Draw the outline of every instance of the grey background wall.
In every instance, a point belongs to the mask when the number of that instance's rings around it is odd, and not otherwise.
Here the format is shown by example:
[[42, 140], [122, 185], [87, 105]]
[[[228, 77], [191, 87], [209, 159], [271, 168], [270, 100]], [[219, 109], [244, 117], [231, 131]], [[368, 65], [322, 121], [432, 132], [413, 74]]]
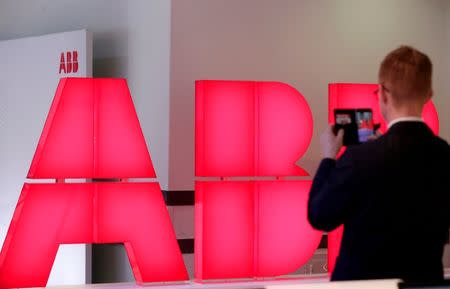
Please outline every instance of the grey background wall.
[[[440, 0], [180, 0], [0, 0], [0, 40], [79, 29], [88, 29], [94, 34], [94, 77], [127, 77], [162, 189], [167, 190], [194, 190], [194, 83], [196, 79], [269, 80], [289, 83], [304, 95], [311, 107], [315, 121], [314, 134], [309, 150], [299, 163], [313, 175], [319, 161], [318, 136], [327, 123], [327, 83], [332, 82], [376, 82], [378, 64], [386, 53], [402, 44], [410, 44], [429, 54], [434, 64], [435, 103], [440, 117], [441, 135], [450, 140], [450, 85], [448, 79], [450, 68], [450, 1]], [[169, 207], [178, 238], [193, 238], [193, 214], [192, 206]], [[119, 265], [111, 281], [132, 280], [123, 249], [113, 248]], [[185, 255], [188, 268], [192, 273], [192, 255]], [[450, 253], [446, 258], [450, 264]]]
[[[179, 190], [193, 190], [194, 177], [194, 80], [202, 79], [281, 81], [291, 85], [303, 94], [312, 109], [314, 121], [314, 134], [308, 151], [298, 163], [313, 176], [320, 160], [319, 135], [327, 125], [328, 93], [328, 82], [376, 83], [379, 63], [389, 51], [403, 44], [411, 45], [427, 53], [432, 59], [434, 66], [434, 100], [440, 119], [440, 135], [450, 141], [450, 88], [449, 84], [450, 60], [450, 1], [440, 0], [363, 0], [245, 0], [172, 0], [171, 70], [170, 85], [171, 89], [170, 112], [170, 145], [169, 188]], [[450, 247], [447, 246], [444, 262], [450, 268]], [[193, 208], [183, 208], [183, 213], [193, 219]], [[180, 227], [189, 228], [189, 218], [185, 221]]]
[[175, 189], [193, 189], [194, 163], [194, 80], [200, 79], [269, 80], [286, 82], [302, 93], [312, 109], [314, 120], [314, 135], [309, 149], [299, 164], [313, 175], [320, 159], [318, 147], [319, 135], [327, 124], [328, 82], [353, 82], [372, 83], [377, 82], [378, 65], [386, 53], [402, 44], [410, 44], [429, 54], [433, 61], [435, 72], [434, 76], [435, 102], [440, 116], [441, 135], [448, 139], [450, 135], [450, 119], [446, 112], [450, 107], [448, 92], [448, 41], [450, 34], [448, 23], [450, 10], [448, 1], [396, 0], [361, 1], [357, 0], [284, 0], [280, 1], [266, 0], [172, 0], [171, 86], [170, 173], [169, 186]]

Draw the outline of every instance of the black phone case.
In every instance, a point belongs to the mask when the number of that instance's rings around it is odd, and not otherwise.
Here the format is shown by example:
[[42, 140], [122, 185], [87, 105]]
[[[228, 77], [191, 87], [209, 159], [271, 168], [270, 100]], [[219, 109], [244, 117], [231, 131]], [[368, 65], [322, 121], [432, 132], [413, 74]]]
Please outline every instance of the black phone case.
[[[334, 112], [334, 116], [335, 120], [334, 131], [336, 135], [340, 129], [344, 129], [344, 133], [343, 144], [344, 146], [348, 146], [352, 145], [359, 144], [358, 131], [358, 129], [356, 121], [356, 110], [354, 109], [335, 109]], [[351, 121], [351, 123], [343, 125], [341, 124], [336, 124], [336, 118], [337, 114], [346, 114], [350, 115]]]

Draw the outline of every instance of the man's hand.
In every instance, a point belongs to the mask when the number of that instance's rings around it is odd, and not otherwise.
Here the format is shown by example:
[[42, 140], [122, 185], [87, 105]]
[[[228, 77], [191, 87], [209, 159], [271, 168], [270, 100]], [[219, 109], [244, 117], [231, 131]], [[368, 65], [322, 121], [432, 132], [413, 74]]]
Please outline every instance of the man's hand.
[[382, 136], [381, 132], [377, 131], [376, 130], [375, 134], [372, 135], [367, 138], [368, 141], [373, 141], [377, 139], [381, 136]]
[[343, 141], [344, 131], [343, 129], [340, 129], [336, 136], [333, 132], [333, 126], [329, 125], [327, 129], [323, 132], [320, 139], [323, 157], [326, 158], [336, 159], [336, 157], [338, 153], [343, 145]]
[[368, 141], [372, 141], [377, 139], [382, 135], [380, 131], [379, 130], [381, 126], [381, 124], [377, 123], [378, 124], [374, 124], [374, 134], [368, 137], [367, 139]]

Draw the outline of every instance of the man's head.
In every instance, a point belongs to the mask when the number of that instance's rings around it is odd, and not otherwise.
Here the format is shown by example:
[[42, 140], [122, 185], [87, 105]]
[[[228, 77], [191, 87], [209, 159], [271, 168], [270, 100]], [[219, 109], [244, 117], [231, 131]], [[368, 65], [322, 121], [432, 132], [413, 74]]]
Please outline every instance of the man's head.
[[416, 115], [420, 116], [424, 105], [432, 97], [432, 64], [427, 55], [409, 46], [401, 46], [388, 54], [382, 62], [378, 73], [380, 87], [379, 91], [380, 103], [380, 108], [386, 120], [391, 120], [395, 117], [402, 116], [412, 116]]

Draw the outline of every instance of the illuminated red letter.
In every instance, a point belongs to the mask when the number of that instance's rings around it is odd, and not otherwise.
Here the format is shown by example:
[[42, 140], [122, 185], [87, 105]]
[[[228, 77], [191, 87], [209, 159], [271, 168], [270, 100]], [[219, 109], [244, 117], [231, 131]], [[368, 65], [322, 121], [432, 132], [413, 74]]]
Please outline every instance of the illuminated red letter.
[[[26, 183], [23, 188], [0, 255], [0, 288], [25, 287], [42, 287], [46, 285], [59, 245], [78, 243], [124, 243], [135, 278], [139, 282], [186, 280], [187, 274], [158, 182], [109, 182], [105, 183]], [[95, 79], [69, 78], [61, 80], [54, 99], [28, 174], [29, 179], [70, 179], [87, 178], [91, 179], [124, 178], [152, 178], [156, 177], [126, 82], [122, 79]]]
[[71, 52], [66, 52], [66, 63], [67, 73], [71, 73], [72, 71], [72, 56]]
[[72, 54], [73, 69], [73, 73], [79, 72], [78, 71], [78, 65], [79, 67], [78, 60], [78, 53], [77, 51], [73, 51]]
[[[334, 109], [343, 108], [371, 108], [373, 112], [374, 123], [381, 123], [381, 132], [386, 132], [387, 126], [380, 112], [378, 101], [378, 96], [374, 93], [378, 86], [377, 84], [367, 84], [345, 83], [331, 83], [329, 86], [329, 116], [328, 118], [331, 125], [334, 121]], [[436, 109], [432, 101], [429, 101], [424, 108], [422, 116], [425, 121], [436, 135], [439, 133], [439, 121]]]
[[62, 70], [65, 74], [66, 73], [66, 69], [65, 60], [64, 53], [61, 53], [60, 58], [59, 74], [61, 74]]
[[[198, 81], [196, 85], [196, 160], [195, 175], [205, 179], [196, 181], [196, 209], [195, 256], [195, 278], [200, 279], [243, 278], [274, 276], [291, 273], [300, 267], [312, 256], [320, 241], [321, 233], [312, 229], [307, 220], [306, 208], [308, 195], [311, 182], [298, 180], [280, 180], [286, 176], [308, 176], [307, 172], [294, 164], [307, 150], [312, 134], [313, 124], [311, 111], [303, 96], [293, 88], [285, 84], [276, 82]], [[255, 177], [269, 177], [269, 180], [254, 180]], [[239, 176], [238, 180], [230, 179]]]

